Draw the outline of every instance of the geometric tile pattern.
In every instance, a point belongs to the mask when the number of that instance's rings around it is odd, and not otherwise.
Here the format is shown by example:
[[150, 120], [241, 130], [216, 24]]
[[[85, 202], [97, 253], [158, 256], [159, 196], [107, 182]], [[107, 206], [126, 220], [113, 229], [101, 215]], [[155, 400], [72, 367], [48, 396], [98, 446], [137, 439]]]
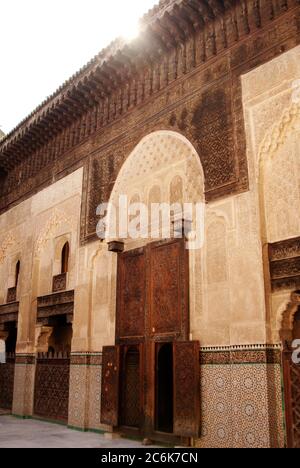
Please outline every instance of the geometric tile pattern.
[[233, 432], [232, 437], [232, 441], [235, 447], [246, 448], [266, 448], [270, 446], [269, 431], [268, 406], [267, 374], [265, 365], [255, 365], [247, 366], [239, 365], [232, 368], [232, 380], [231, 384], [232, 392]]
[[70, 384], [69, 417], [69, 426], [83, 429], [96, 430], [108, 430], [107, 426], [102, 425], [100, 421], [101, 407], [101, 383], [102, 361], [102, 353], [86, 354], [71, 355]]
[[285, 436], [284, 407], [283, 403], [284, 393], [282, 382], [282, 368], [280, 363], [276, 365], [268, 365], [267, 368], [268, 397], [269, 407], [269, 415], [270, 437], [270, 447], [278, 447], [280, 448], [285, 446]]
[[34, 415], [50, 420], [56, 420], [64, 422], [68, 421], [69, 388], [70, 368], [70, 358], [52, 358], [45, 355], [43, 358], [38, 358], [36, 366], [35, 386], [34, 405]]
[[103, 426], [100, 421], [101, 413], [101, 379], [102, 371], [101, 373], [102, 367], [100, 366], [89, 366], [88, 369], [89, 385], [88, 420], [87, 424], [89, 429], [95, 429], [100, 430]]
[[[196, 446], [200, 448], [226, 448], [237, 447], [241, 448], [256, 447], [284, 447], [285, 439], [283, 418], [281, 368], [277, 355], [268, 353], [264, 357], [259, 349], [256, 356], [257, 363], [255, 363], [255, 353], [252, 348], [245, 362], [241, 362], [243, 357], [235, 352], [230, 356], [229, 350], [221, 350], [216, 348], [201, 359], [201, 433], [200, 438], [194, 441]], [[100, 420], [101, 406], [101, 387], [102, 353], [92, 354], [71, 355], [69, 403], [69, 413], [68, 422], [70, 426], [83, 429], [110, 430], [107, 426], [101, 424]], [[35, 364], [16, 364], [13, 413], [21, 415], [33, 415], [33, 394], [35, 370]]]
[[88, 394], [87, 390], [88, 388], [87, 365], [71, 365], [70, 370], [70, 383], [69, 406], [69, 415], [68, 422], [69, 426], [70, 426], [82, 429], [87, 429], [86, 405], [88, 400]]
[[280, 364], [228, 364], [226, 365], [202, 365], [201, 371], [202, 427], [202, 434], [200, 439], [196, 441], [196, 447], [223, 448], [253, 448], [284, 447], [284, 441], [281, 378]]
[[201, 428], [200, 439], [196, 441], [196, 446], [206, 448], [226, 448], [231, 446], [232, 434], [232, 417], [231, 394], [231, 370], [230, 366], [219, 365], [211, 366], [201, 366]]
[[4, 364], [0, 364], [0, 408], [8, 410], [12, 410], [13, 398], [14, 382], [15, 362], [15, 358], [7, 358], [6, 363]]
[[294, 447], [296, 448], [300, 448], [300, 366], [295, 364], [291, 366], [292, 396], [293, 417]]
[[[254, 350], [248, 348], [248, 355], [244, 349], [240, 356], [236, 351], [230, 354], [227, 350], [206, 355], [202, 360], [210, 363], [208, 364], [201, 363], [201, 437], [194, 442], [197, 447], [219, 448], [242, 447], [284, 447], [284, 433], [282, 399], [281, 368], [278, 358], [277, 352]], [[84, 429], [110, 430], [107, 426], [102, 425], [100, 421], [101, 403], [101, 375], [102, 363], [101, 354], [95, 355], [93, 359], [87, 353], [71, 357], [69, 425]], [[210, 364], [220, 360], [221, 364]], [[242, 359], [248, 362], [243, 364]]]

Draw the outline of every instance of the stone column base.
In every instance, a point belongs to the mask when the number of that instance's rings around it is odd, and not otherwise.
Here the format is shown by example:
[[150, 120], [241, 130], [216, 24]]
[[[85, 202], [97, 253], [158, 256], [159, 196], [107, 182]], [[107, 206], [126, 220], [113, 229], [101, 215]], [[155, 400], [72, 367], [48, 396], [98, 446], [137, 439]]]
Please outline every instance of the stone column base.
[[36, 360], [35, 355], [23, 355], [17, 354], [15, 364], [14, 392], [13, 405], [13, 414], [20, 417], [27, 417], [33, 415], [34, 405], [34, 390], [35, 374]]

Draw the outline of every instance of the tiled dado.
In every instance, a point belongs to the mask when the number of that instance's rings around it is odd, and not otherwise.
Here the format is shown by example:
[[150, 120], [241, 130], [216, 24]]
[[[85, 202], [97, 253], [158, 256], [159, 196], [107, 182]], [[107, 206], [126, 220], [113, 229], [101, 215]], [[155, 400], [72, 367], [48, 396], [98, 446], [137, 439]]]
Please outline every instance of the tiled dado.
[[103, 430], [107, 429], [100, 423], [101, 399], [101, 381], [102, 359], [102, 353], [84, 354], [71, 354], [70, 384], [69, 409], [69, 426], [85, 430]]
[[213, 347], [201, 348], [200, 353], [200, 362], [202, 365], [243, 364], [281, 364], [281, 345], [251, 345], [249, 346], [235, 346]]
[[35, 367], [36, 360], [35, 355], [31, 354], [16, 355], [15, 368], [14, 388], [13, 409], [13, 414], [19, 416], [25, 417], [33, 415], [34, 389]]
[[200, 439], [195, 443], [199, 447], [228, 447], [243, 448], [284, 447], [283, 415], [281, 381], [280, 346], [263, 346], [259, 345], [246, 347], [202, 348], [200, 358], [201, 366], [202, 433]]

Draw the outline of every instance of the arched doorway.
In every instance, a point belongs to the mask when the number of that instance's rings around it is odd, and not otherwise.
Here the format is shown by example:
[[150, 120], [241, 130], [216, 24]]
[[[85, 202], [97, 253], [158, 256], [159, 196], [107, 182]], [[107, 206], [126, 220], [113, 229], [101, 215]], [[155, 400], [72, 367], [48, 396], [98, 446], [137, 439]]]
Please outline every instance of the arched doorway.
[[[193, 206], [204, 203], [204, 178], [199, 156], [188, 140], [176, 132], [160, 131], [146, 136], [128, 157], [120, 172], [112, 192], [107, 218], [103, 224], [107, 227], [108, 240], [123, 239], [125, 246], [124, 251], [118, 253], [117, 284], [116, 331], [115, 346], [104, 348], [103, 357], [101, 423], [116, 427], [122, 432], [125, 427], [136, 428], [141, 436], [159, 441], [180, 443], [180, 438], [197, 437], [199, 433], [200, 390], [199, 377], [199, 342], [190, 341], [190, 319], [191, 311], [197, 310], [202, 299], [196, 265], [201, 261], [201, 247], [189, 252], [185, 236], [176, 237], [174, 227], [180, 207], [187, 203]], [[140, 237], [120, 235], [120, 198], [125, 195], [129, 205], [143, 204], [137, 210], [146, 208], [147, 220], [154, 204], [164, 204], [171, 208], [173, 218], [160, 218], [157, 225], [150, 220], [147, 230], [143, 230]], [[136, 407], [137, 399], [136, 388], [140, 388], [140, 419], [137, 427], [138, 415], [135, 408], [133, 422], [126, 412], [129, 405]], [[136, 383], [139, 375], [139, 387], [134, 384], [134, 390], [129, 396], [130, 379]], [[130, 223], [137, 213], [130, 213], [127, 217]], [[196, 231], [196, 218], [192, 220], [192, 230]], [[136, 228], [142, 227], [142, 222], [135, 220]], [[165, 235], [166, 229], [171, 226], [170, 236]], [[179, 354], [187, 359], [175, 359]], [[113, 213], [118, 213], [115, 224]], [[134, 349], [140, 349], [139, 357]], [[116, 227], [117, 237], [113, 234]]]
[[64, 424], [68, 421], [69, 401], [70, 359], [72, 336], [72, 325], [66, 315], [59, 315], [47, 318], [47, 326], [39, 325], [40, 334], [36, 344], [44, 350], [38, 351], [36, 362], [34, 394], [34, 415], [40, 418], [48, 420], [59, 421]]
[[289, 448], [300, 448], [300, 364], [299, 360], [300, 356], [300, 291], [292, 294], [292, 299], [284, 315], [282, 325], [281, 335], [283, 342], [283, 365], [284, 385], [285, 407], [287, 446]]

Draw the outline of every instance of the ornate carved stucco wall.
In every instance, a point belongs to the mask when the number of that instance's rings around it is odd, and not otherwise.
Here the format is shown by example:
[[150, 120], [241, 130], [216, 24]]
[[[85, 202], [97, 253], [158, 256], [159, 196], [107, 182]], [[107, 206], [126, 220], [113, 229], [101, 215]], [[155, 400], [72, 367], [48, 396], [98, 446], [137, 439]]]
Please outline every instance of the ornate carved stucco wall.
[[[76, 395], [93, 395], [89, 403], [80, 397], [70, 400], [70, 425], [82, 428], [90, 427], [98, 429], [105, 429], [100, 423], [99, 405], [91, 423], [90, 417], [95, 395], [100, 395], [99, 375], [95, 382], [95, 371], [101, 360], [102, 346], [113, 345], [115, 341], [117, 261], [117, 255], [109, 252], [107, 244], [99, 241], [80, 247], [78, 283], [76, 288], [74, 333], [73, 338], [73, 364], [71, 370], [71, 394]], [[127, 195], [129, 203], [141, 201], [149, 207], [151, 202], [201, 202], [204, 198], [204, 190], [203, 173], [197, 153], [189, 141], [180, 134], [170, 131], [160, 131], [147, 135], [127, 158], [113, 189], [110, 201], [118, 206], [119, 195]], [[191, 254], [190, 268], [191, 276], [191, 318], [192, 330], [197, 332], [199, 311], [202, 307], [202, 281], [198, 278], [201, 273], [201, 250]], [[126, 239], [126, 249], [137, 248], [154, 240], [149, 238], [136, 240]], [[161, 231], [156, 234], [161, 238]], [[91, 358], [94, 365], [89, 365]], [[92, 378], [93, 384], [88, 383]]]
[[[267, 257], [263, 265], [263, 247], [270, 243], [298, 236], [300, 232], [299, 219], [300, 194], [299, 189], [299, 102], [295, 102], [295, 89], [300, 76], [300, 47], [296, 48], [243, 76], [242, 81], [250, 189], [248, 193], [209, 205], [207, 212], [213, 218], [206, 223], [207, 233], [207, 289], [204, 296], [210, 302], [207, 311], [212, 319], [217, 316], [214, 307], [219, 310], [220, 334], [213, 338], [217, 345], [225, 335], [230, 347], [218, 348], [202, 348], [202, 436], [196, 444], [201, 447], [251, 447], [284, 446], [284, 439], [279, 335], [283, 314], [290, 302], [291, 288], [271, 293]], [[266, 348], [262, 343], [270, 343]]]
[[[299, 167], [300, 123], [299, 84], [300, 74], [300, 50], [299, 46], [252, 72], [242, 78], [243, 85], [244, 107], [251, 189], [257, 193], [258, 203], [260, 207], [261, 229], [261, 234], [263, 245], [299, 236], [300, 228], [299, 208], [300, 202]], [[292, 288], [287, 287], [272, 293], [271, 289], [266, 287], [266, 309], [268, 341], [275, 343], [280, 342], [279, 332], [281, 327], [282, 315], [290, 300]], [[265, 266], [266, 277], [268, 272], [268, 265]], [[267, 286], [270, 278], [265, 277]]]
[[52, 278], [55, 273], [56, 248], [62, 237], [67, 236], [70, 241], [71, 250], [67, 289], [74, 289], [77, 278], [76, 270], [79, 239], [79, 232], [82, 186], [82, 168], [72, 174], [35, 195], [4, 214], [0, 218], [0, 304], [4, 304], [6, 300], [7, 288], [14, 286], [15, 264], [18, 259], [21, 263], [21, 267], [17, 298], [19, 302], [19, 309], [17, 354], [15, 374], [15, 395], [13, 412], [19, 415], [31, 415], [33, 402], [34, 370], [35, 358], [37, 297], [52, 294]]
[[13, 285], [14, 277], [15, 262], [18, 258], [21, 263], [21, 268], [19, 289], [20, 317], [18, 331], [18, 347], [17, 351], [21, 353], [34, 352], [35, 302], [37, 297], [52, 293], [52, 278], [55, 273], [55, 262], [56, 246], [62, 236], [69, 235], [71, 244], [70, 267], [67, 289], [74, 289], [76, 280], [76, 271], [78, 238], [82, 185], [82, 169], [56, 183], [4, 214], [0, 218], [0, 304], [5, 303], [7, 288]]
[[[190, 285], [192, 338], [200, 341], [204, 358], [202, 364], [202, 434], [197, 446], [283, 446], [280, 370], [280, 362], [277, 347], [266, 347], [266, 343], [276, 345], [279, 341], [280, 318], [288, 302], [290, 291], [271, 294], [271, 307], [265, 299], [262, 247], [264, 242], [278, 240], [278, 230], [282, 225], [269, 209], [264, 218], [265, 206], [260, 203], [263, 192], [267, 205], [273, 207], [274, 195], [282, 194], [288, 216], [297, 197], [296, 178], [290, 190], [287, 178], [297, 162], [298, 124], [293, 112], [290, 119], [284, 115], [291, 110], [292, 83], [300, 76], [299, 47], [243, 76], [242, 82], [246, 128], [250, 191], [207, 203], [205, 211], [205, 243], [199, 255], [191, 253], [192, 280]], [[5, 292], [13, 278], [13, 264], [19, 256], [23, 266], [20, 281], [20, 318], [18, 344], [19, 353], [34, 354], [35, 298], [51, 292], [51, 280], [55, 267], [55, 242], [69, 234], [71, 245], [71, 265], [68, 289], [75, 288], [75, 306], [71, 377], [69, 425], [83, 428], [104, 429], [100, 422], [101, 347], [114, 344], [117, 255], [107, 252], [107, 245], [98, 241], [80, 246], [78, 235], [83, 172], [79, 170], [0, 217], [0, 303], [5, 302]], [[163, 137], [148, 136], [146, 147], [138, 153], [141, 167], [128, 161], [126, 178], [122, 173], [116, 193], [124, 192], [133, 198], [149, 201], [165, 198], [173, 200], [187, 196], [187, 188], [203, 195], [201, 169], [184, 173], [186, 179], [181, 188], [178, 154], [184, 155], [182, 161], [190, 154], [191, 146], [172, 132], [166, 132], [165, 137], [171, 139], [172, 151]], [[16, 392], [19, 392], [26, 379], [31, 382], [33, 374], [31, 358], [21, 358], [16, 370]], [[17, 395], [15, 412], [30, 415], [32, 396]], [[285, 236], [293, 236], [298, 231], [293, 219]], [[278, 136], [274, 122], [285, 129]], [[281, 192], [274, 191], [274, 181], [281, 187]], [[293, 193], [292, 203], [286, 201], [286, 195]], [[160, 167], [155, 171], [155, 153]], [[276, 178], [269, 177], [276, 169]], [[277, 143], [272, 147], [273, 135]]]

